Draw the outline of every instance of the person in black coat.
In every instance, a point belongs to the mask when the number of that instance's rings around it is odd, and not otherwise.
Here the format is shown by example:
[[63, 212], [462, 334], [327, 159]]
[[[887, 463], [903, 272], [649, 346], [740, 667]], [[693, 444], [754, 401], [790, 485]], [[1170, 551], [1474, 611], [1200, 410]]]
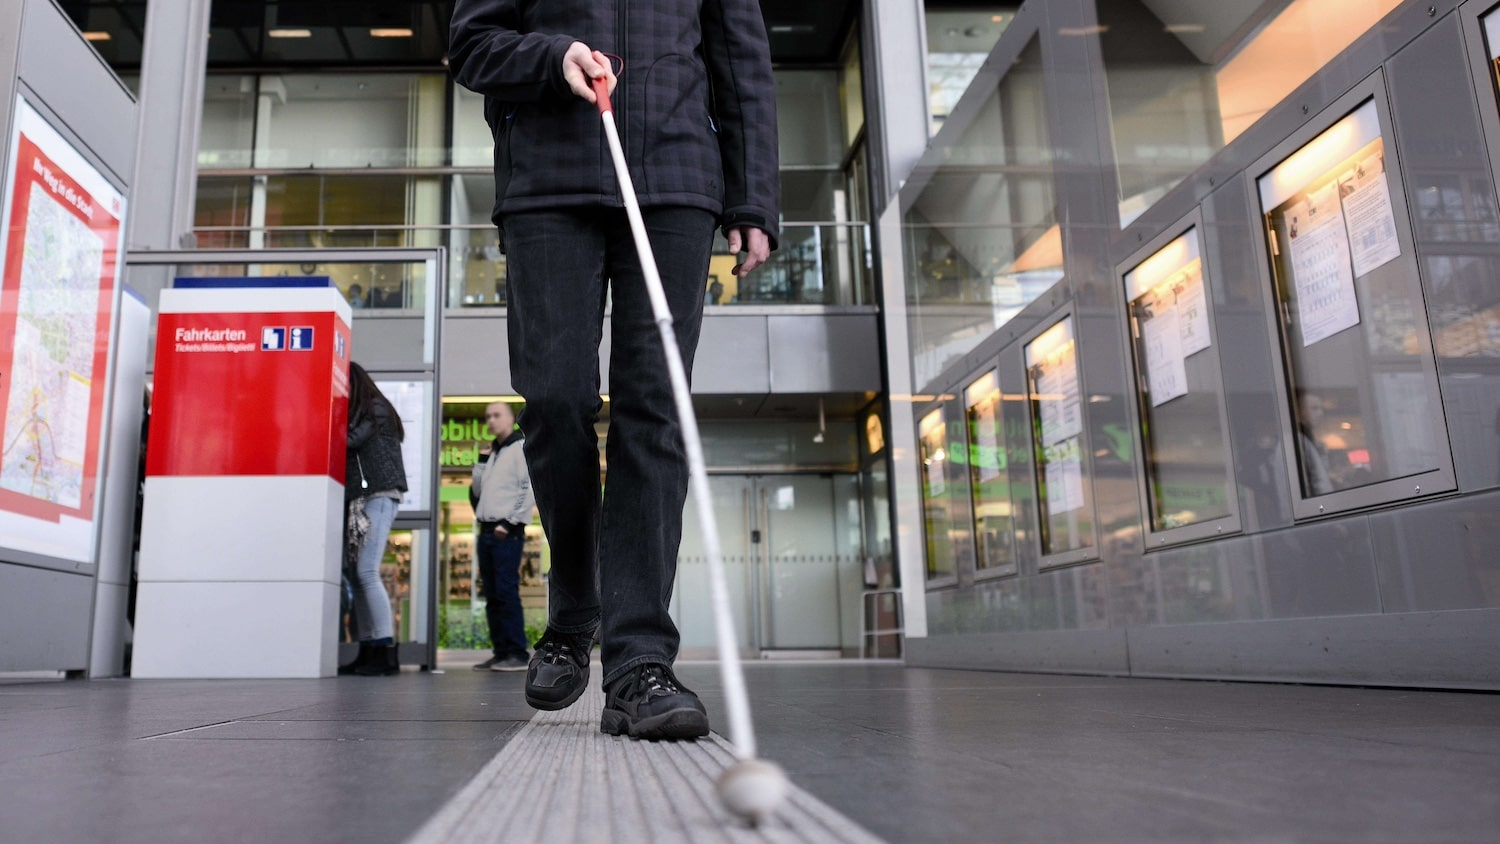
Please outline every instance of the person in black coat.
[[360, 654], [354, 662], [339, 669], [339, 673], [373, 676], [399, 673], [390, 599], [379, 574], [390, 530], [407, 484], [401, 446], [405, 431], [398, 414], [367, 372], [358, 363], [351, 363], [345, 486], [347, 555], [353, 575]]
[[[458, 84], [485, 96], [485, 115], [495, 137], [496, 222], [507, 257], [508, 331], [512, 384], [526, 401], [520, 420], [533, 487], [552, 554], [548, 626], [528, 665], [525, 699], [540, 710], [571, 706], [587, 685], [591, 644], [600, 636], [606, 695], [602, 726], [606, 732], [658, 739], [697, 738], [709, 732], [704, 706], [671, 673], [680, 638], [669, 614], [688, 473], [664, 358], [589, 79], [608, 81], [626, 157], [663, 280], [684, 362], [690, 369], [699, 334], [714, 229], [723, 227], [742, 277], [766, 261], [777, 243], [779, 212], [775, 91], [764, 21], [757, 0], [456, 0], [448, 63]], [[600, 409], [598, 356], [607, 291], [613, 300], [607, 485], [601, 496], [595, 423]]]

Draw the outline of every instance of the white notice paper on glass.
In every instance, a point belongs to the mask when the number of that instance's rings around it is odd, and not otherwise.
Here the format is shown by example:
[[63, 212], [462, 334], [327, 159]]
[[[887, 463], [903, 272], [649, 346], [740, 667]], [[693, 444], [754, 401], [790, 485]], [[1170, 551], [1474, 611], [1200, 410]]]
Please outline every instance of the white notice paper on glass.
[[1187, 272], [1171, 285], [1175, 295], [1183, 357], [1190, 356], [1209, 347], [1211, 342], [1208, 311], [1201, 267], [1197, 267]]
[[426, 382], [379, 381], [376, 385], [391, 403], [402, 423], [405, 433], [401, 448], [408, 489], [403, 495], [400, 505], [401, 510], [426, 510], [426, 474], [423, 470], [429, 461], [424, 451], [429, 445], [426, 422], [426, 410], [429, 400]]
[[1045, 468], [1045, 477], [1049, 517], [1080, 510], [1084, 506], [1081, 455], [1076, 441], [1067, 446], [1053, 450], [1055, 454], [1050, 455]]
[[1360, 319], [1354, 284], [1349, 244], [1338, 195], [1338, 186], [1335, 182], [1309, 196], [1308, 200], [1293, 206], [1286, 214], [1289, 237], [1293, 280], [1296, 292], [1300, 328], [1304, 346], [1309, 346], [1358, 324]]
[[1159, 308], [1154, 316], [1143, 322], [1141, 327], [1145, 349], [1147, 376], [1151, 405], [1155, 407], [1187, 394], [1185, 359], [1182, 344], [1178, 310], [1174, 307]]
[[1077, 367], [1071, 342], [1067, 351], [1049, 359], [1037, 366], [1038, 373], [1035, 379], [1035, 388], [1040, 397], [1039, 401], [1043, 446], [1049, 446], [1078, 435], [1082, 432], [1082, 425]]
[[1366, 158], [1353, 170], [1340, 179], [1343, 210], [1346, 218], [1349, 240], [1352, 247], [1352, 261], [1355, 277], [1361, 277], [1400, 255], [1400, 249], [1384, 166], [1383, 156], [1377, 153]]
[[974, 408], [974, 418], [975, 440], [977, 446], [974, 465], [978, 466], [978, 481], [983, 482], [992, 481], [1000, 476], [999, 446], [996, 422], [996, 403], [987, 400]]

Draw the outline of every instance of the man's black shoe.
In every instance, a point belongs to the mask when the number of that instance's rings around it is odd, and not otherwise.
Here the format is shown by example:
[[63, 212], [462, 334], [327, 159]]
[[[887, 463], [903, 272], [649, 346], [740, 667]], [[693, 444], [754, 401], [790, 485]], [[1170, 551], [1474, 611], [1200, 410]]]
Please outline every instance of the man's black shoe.
[[635, 667], [611, 683], [606, 692], [606, 701], [601, 720], [601, 732], [613, 735], [627, 735], [633, 738], [652, 740], [696, 739], [708, 735], [709, 723], [706, 711], [697, 695], [677, 681], [670, 667], [664, 664], [647, 663]]
[[534, 708], [546, 711], [561, 710], [571, 705], [582, 695], [588, 684], [590, 659], [594, 630], [575, 634], [559, 633], [549, 627], [538, 641], [528, 666], [525, 688], [525, 700]]

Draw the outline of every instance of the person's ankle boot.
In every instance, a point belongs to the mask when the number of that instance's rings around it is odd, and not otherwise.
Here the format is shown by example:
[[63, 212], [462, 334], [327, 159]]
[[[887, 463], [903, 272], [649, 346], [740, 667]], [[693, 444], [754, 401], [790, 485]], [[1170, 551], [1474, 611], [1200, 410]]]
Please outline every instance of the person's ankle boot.
[[398, 674], [400, 669], [396, 645], [371, 645], [368, 659], [360, 667], [356, 668], [354, 673], [360, 676], [386, 676]]
[[357, 657], [351, 662], [339, 667], [337, 673], [341, 676], [346, 676], [356, 674], [360, 668], [368, 662], [370, 656], [371, 646], [368, 642], [360, 642]]

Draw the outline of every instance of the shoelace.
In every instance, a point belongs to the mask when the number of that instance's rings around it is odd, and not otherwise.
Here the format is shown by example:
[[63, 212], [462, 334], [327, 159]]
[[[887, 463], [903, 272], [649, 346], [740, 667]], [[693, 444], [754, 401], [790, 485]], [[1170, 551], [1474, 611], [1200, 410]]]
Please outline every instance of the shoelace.
[[541, 661], [550, 664], [560, 664], [565, 658], [570, 660], [573, 649], [573, 645], [550, 638], [546, 638], [538, 643], [538, 649], [542, 651]]
[[643, 670], [639, 681], [645, 688], [646, 697], [650, 697], [654, 693], [665, 695], [679, 694], [683, 691], [670, 676], [656, 666], [650, 666]]

